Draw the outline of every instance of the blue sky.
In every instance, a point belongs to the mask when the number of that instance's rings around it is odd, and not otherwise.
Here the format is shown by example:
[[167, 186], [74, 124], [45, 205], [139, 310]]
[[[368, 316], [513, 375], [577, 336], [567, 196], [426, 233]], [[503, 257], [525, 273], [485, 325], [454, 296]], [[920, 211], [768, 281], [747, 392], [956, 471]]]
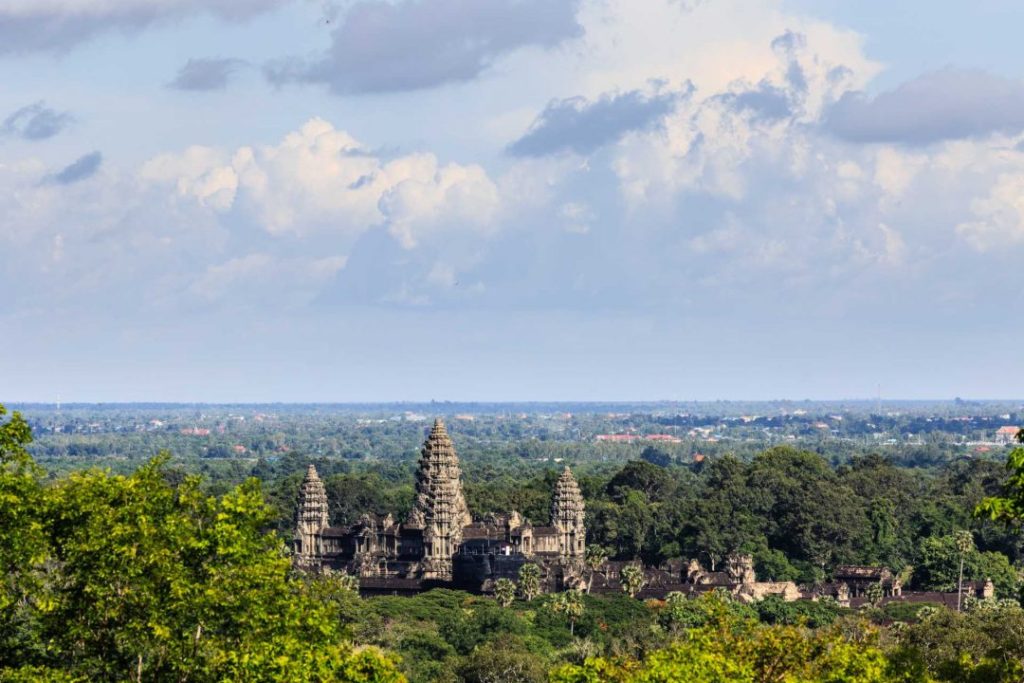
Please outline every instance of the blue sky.
[[0, 398], [9, 401], [279, 401], [838, 398], [883, 396], [895, 398], [1019, 397], [1024, 367], [1024, 59], [1016, 35], [1024, 10], [1010, 1], [888, 3], [800, 0], [5, 0], [0, 8]]

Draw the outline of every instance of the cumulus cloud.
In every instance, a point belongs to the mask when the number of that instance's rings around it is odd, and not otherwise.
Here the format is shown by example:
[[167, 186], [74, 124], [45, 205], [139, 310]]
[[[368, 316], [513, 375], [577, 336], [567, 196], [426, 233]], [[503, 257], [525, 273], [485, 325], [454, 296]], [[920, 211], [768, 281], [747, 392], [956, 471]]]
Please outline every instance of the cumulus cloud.
[[61, 112], [45, 106], [45, 102], [39, 101], [21, 108], [9, 115], [0, 126], [0, 130], [3, 134], [15, 136], [28, 140], [44, 140], [55, 136], [61, 132], [73, 121], [73, 117], [67, 112]]
[[[94, 181], [61, 187], [37, 182], [47, 171], [40, 163], [18, 172], [34, 185], [5, 184], [0, 166], [0, 228], [54, 272], [97, 261], [112, 250], [134, 265], [76, 273], [77, 282], [122, 284], [145, 277], [147, 300], [242, 305], [339, 302], [390, 306], [587, 311], [612, 307], [698, 315], [716, 310], [826, 313], [845, 306], [896, 306], [901, 301], [969, 299], [987, 284], [990, 270], [977, 264], [1021, 246], [1020, 177], [1024, 177], [1021, 136], [1000, 134], [914, 147], [899, 144], [851, 145], [830, 132], [825, 123], [845, 91], [863, 90], [874, 72], [853, 38], [818, 24], [758, 16], [745, 39], [720, 51], [690, 46], [708, 68], [693, 67], [694, 87], [676, 71], [655, 87], [650, 81], [663, 73], [633, 69], [614, 49], [643, 44], [639, 37], [604, 34], [579, 57], [581, 78], [553, 78], [543, 86], [586, 96], [553, 99], [543, 87], [531, 105], [512, 98], [508, 140], [539, 110], [533, 125], [494, 168], [435, 155], [370, 148], [324, 119], [312, 119], [280, 139], [229, 147], [197, 146], [169, 151], [120, 176], [108, 164]], [[697, 5], [677, 28], [699, 38], [736, 8], [727, 1]], [[619, 28], [593, 12], [626, 7], [617, 0], [607, 0], [580, 14], [587, 36]], [[936, 271], [970, 273], [960, 292], [922, 293]], [[635, 0], [654, 14], [636, 13], [656, 35], [679, 3]], [[504, 71], [532, 64], [537, 55], [525, 50], [501, 66]], [[862, 287], [869, 280], [888, 292], [912, 292], [905, 300]], [[95, 285], [67, 291], [95, 292]], [[500, 87], [492, 80], [474, 87]]]
[[60, 185], [69, 185], [90, 178], [98, 172], [103, 160], [102, 154], [98, 151], [94, 151], [79, 158], [61, 170], [47, 177], [48, 182]]
[[824, 122], [825, 128], [838, 137], [852, 142], [871, 143], [883, 142], [923, 145], [939, 141], [983, 136], [995, 133], [1016, 133], [1024, 130], [1024, 82], [999, 77], [983, 71], [953, 68], [947, 68], [917, 77], [893, 89], [870, 98], [862, 92], [845, 93], [828, 111]]
[[607, 94], [593, 102], [577, 97], [550, 102], [536, 120], [528, 132], [509, 146], [509, 151], [516, 156], [539, 156], [567, 150], [582, 154], [587, 154], [606, 144], [614, 142], [630, 131], [643, 130], [653, 125], [670, 111], [682, 95], [678, 93], [648, 94], [635, 90], [619, 94]]
[[982, 252], [1012, 246], [1024, 241], [1024, 173], [1004, 173], [999, 176], [987, 195], [971, 202], [971, 211], [976, 219], [960, 223], [955, 227], [958, 234], [975, 249]]
[[321, 119], [313, 119], [275, 145], [241, 147], [232, 152], [202, 147], [156, 157], [145, 164], [140, 176], [173, 189], [181, 198], [190, 199], [217, 212], [238, 215], [273, 236], [330, 234], [351, 240], [372, 227], [383, 226], [406, 248], [411, 248], [430, 235], [462, 230], [487, 232], [499, 203], [496, 187], [481, 167], [441, 163], [429, 152], [383, 159], [361, 145], [356, 139]]
[[371, 265], [373, 285], [365, 300], [406, 306], [422, 300], [420, 287], [453, 289], [459, 272], [497, 231], [501, 203], [498, 187], [480, 166], [441, 162], [432, 154], [381, 155], [325, 121], [316, 118], [275, 143], [228, 149], [196, 146], [155, 156], [134, 169], [112, 166], [101, 174], [102, 155], [94, 152], [50, 175], [41, 161], [0, 163], [0, 282], [27, 308], [81, 307], [86, 302], [102, 300], [105, 307], [172, 311], [225, 306], [235, 309], [272, 305], [292, 310], [316, 299], [345, 271], [354, 246], [369, 235], [379, 235], [389, 246], [389, 257], [403, 272], [415, 263], [417, 278], [381, 282], [382, 264]]
[[501, 56], [526, 46], [549, 48], [582, 34], [582, 29], [575, 16], [579, 0], [408, 0], [394, 2], [380, 0], [363, 0], [350, 8], [332, 35], [332, 45], [326, 54], [311, 61], [294, 58], [269, 64], [265, 70], [267, 77], [274, 83], [298, 82], [323, 83], [336, 93], [360, 93], [416, 90], [475, 78]]
[[0, 4], [0, 53], [14, 53], [47, 50], [63, 51], [98, 34], [114, 30], [137, 31], [159, 22], [176, 19], [192, 14], [208, 13], [229, 20], [240, 20], [282, 4], [289, 0], [106, 0], [102, 2], [87, 0], [7, 0]]
[[180, 69], [174, 80], [167, 85], [175, 89], [191, 91], [201, 91], [224, 90], [232, 76], [245, 64], [242, 60], [227, 58], [197, 58], [188, 60]]

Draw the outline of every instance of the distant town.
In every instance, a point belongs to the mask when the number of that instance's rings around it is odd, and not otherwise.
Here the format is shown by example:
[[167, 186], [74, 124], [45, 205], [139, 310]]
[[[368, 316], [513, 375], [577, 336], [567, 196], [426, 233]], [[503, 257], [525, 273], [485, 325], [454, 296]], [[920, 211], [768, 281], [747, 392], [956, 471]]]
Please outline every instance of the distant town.
[[[904, 464], [932, 464], [955, 457], [1001, 457], [1024, 422], [1024, 401], [812, 401], [661, 403], [581, 403], [277, 404], [255, 405], [180, 404], [14, 404], [26, 416], [36, 437], [32, 453], [43, 461], [82, 458], [135, 459], [156, 448], [168, 448], [181, 457], [243, 459], [278, 456], [293, 450], [313, 456], [382, 461], [409, 456], [414, 451], [425, 421], [439, 415], [456, 426], [463, 452], [506, 448], [511, 455], [542, 460], [569, 457], [613, 460], [647, 450], [673, 460], [692, 461], [720, 453], [753, 454], [769, 446], [790, 444], [842, 459], [861, 452], [883, 452]], [[559, 448], [574, 445], [589, 447], [567, 455]]]

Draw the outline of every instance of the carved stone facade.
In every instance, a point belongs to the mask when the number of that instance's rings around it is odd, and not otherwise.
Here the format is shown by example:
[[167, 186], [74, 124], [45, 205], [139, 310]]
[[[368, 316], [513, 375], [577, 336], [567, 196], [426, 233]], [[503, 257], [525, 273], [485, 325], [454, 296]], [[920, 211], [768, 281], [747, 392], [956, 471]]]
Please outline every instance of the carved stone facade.
[[295, 565], [310, 572], [325, 569], [342, 570], [359, 576], [364, 589], [387, 591], [414, 591], [425, 585], [448, 584], [485, 591], [498, 578], [516, 578], [519, 567], [528, 562], [540, 565], [547, 588], [554, 590], [577, 585], [582, 581], [582, 559], [585, 549], [585, 505], [578, 486], [568, 467], [561, 475], [553, 493], [551, 526], [536, 527], [515, 511], [474, 521], [464, 500], [458, 456], [443, 421], [436, 420], [420, 452], [414, 507], [402, 525], [389, 516], [365, 515], [350, 527], [330, 527], [326, 491], [314, 467], [310, 466], [299, 493], [294, 550]]
[[[314, 466], [310, 465], [299, 492], [293, 547], [295, 566], [306, 571], [341, 570], [359, 576], [363, 591], [410, 594], [434, 586], [450, 586], [489, 592], [498, 578], [517, 579], [519, 569], [528, 562], [539, 566], [543, 592], [577, 588], [595, 592], [621, 592], [623, 569], [634, 562], [610, 560], [593, 569], [585, 564], [586, 536], [584, 499], [569, 467], [558, 478], [552, 496], [550, 526], [534, 526], [519, 513], [491, 514], [474, 521], [471, 517], [463, 494], [459, 459], [442, 420], [436, 420], [420, 452], [414, 507], [403, 524], [391, 517], [366, 514], [349, 527], [330, 527], [328, 494]], [[786, 600], [833, 598], [843, 607], [863, 605], [872, 586], [881, 586], [882, 601], [932, 602], [956, 606], [957, 593], [904, 593], [904, 578], [885, 567], [837, 566], [830, 581], [801, 589], [789, 581], [758, 581], [751, 556], [732, 553], [719, 571], [708, 571], [696, 560], [670, 560], [657, 567], [644, 567], [645, 585], [637, 596], [658, 599], [675, 592], [691, 596], [722, 589], [743, 602], [755, 602], [774, 595]], [[991, 580], [966, 583], [965, 594], [981, 599], [993, 599], [995, 590]]]
[[423, 553], [421, 576], [426, 579], [450, 580], [452, 576], [452, 559], [462, 543], [464, 527], [473, 523], [462, 492], [460, 467], [454, 447], [443, 422], [436, 420], [421, 451], [416, 487], [417, 495], [414, 510], [407, 522], [408, 526], [422, 525], [423, 533]]
[[305, 568], [316, 566], [319, 557], [323, 554], [321, 530], [327, 527], [329, 522], [329, 510], [326, 490], [314, 466], [310, 465], [300, 489], [296, 517], [296, 533], [295, 552], [296, 564]]
[[557, 533], [559, 554], [569, 557], [583, 557], [585, 553], [585, 505], [582, 495], [570, 469], [566, 467], [556, 484], [552, 505], [551, 522]]

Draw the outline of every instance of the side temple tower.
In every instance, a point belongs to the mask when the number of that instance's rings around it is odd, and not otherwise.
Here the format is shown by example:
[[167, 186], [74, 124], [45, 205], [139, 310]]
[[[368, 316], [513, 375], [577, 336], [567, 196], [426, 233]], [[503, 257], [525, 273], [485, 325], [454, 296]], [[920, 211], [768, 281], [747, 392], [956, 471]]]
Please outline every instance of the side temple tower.
[[559, 554], [564, 557], [582, 557], [585, 552], [585, 507], [583, 498], [577, 483], [568, 466], [557, 481], [552, 502], [551, 524], [557, 532]]
[[297, 536], [295, 552], [296, 564], [304, 568], [318, 568], [324, 551], [322, 544], [322, 533], [329, 523], [329, 514], [328, 501], [325, 487], [318, 475], [316, 468], [310, 464], [300, 489], [296, 517], [296, 528]]
[[450, 580], [452, 576], [452, 559], [462, 542], [464, 528], [472, 522], [462, 491], [461, 474], [458, 458], [443, 421], [437, 418], [421, 451], [416, 486], [417, 495], [414, 509], [410, 516], [408, 526], [421, 526], [423, 530], [423, 544], [422, 577], [426, 579]]

